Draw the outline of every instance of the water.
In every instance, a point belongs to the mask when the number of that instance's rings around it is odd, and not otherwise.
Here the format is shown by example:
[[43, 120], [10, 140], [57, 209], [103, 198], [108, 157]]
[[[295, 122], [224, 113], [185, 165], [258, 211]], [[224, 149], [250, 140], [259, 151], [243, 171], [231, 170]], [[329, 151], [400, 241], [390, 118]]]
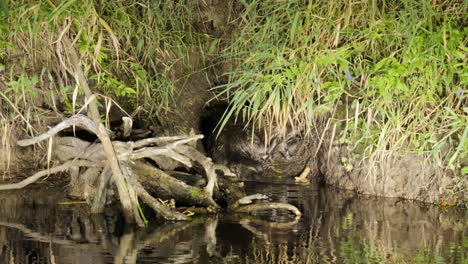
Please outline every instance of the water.
[[445, 209], [425, 204], [401, 200], [360, 197], [342, 191], [295, 185], [278, 185], [259, 183], [246, 183], [248, 194], [261, 192], [271, 196], [274, 201], [289, 202], [297, 206], [304, 214], [299, 220], [286, 212], [278, 211], [267, 211], [252, 215], [221, 215], [209, 218], [197, 218], [190, 222], [177, 222], [155, 223], [144, 229], [125, 226], [114, 210], [108, 210], [104, 216], [89, 216], [86, 205], [67, 205], [58, 203], [66, 200], [62, 190], [41, 191], [37, 189], [29, 189], [16, 192], [0, 192], [0, 263], [199, 263], [468, 263], [467, 211], [451, 208]]

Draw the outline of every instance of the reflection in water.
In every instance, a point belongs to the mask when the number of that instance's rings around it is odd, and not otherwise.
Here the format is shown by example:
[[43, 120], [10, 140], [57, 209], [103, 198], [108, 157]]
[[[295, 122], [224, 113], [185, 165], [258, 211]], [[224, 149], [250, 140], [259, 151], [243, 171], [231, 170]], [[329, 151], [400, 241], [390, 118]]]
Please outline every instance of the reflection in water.
[[467, 211], [453, 209], [444, 210], [434, 206], [392, 199], [362, 198], [337, 190], [319, 190], [309, 187], [246, 183], [248, 193], [263, 192], [277, 201], [289, 202], [298, 206], [305, 215], [296, 219], [285, 211], [267, 211], [251, 215], [221, 215], [209, 218], [199, 217], [190, 222], [170, 222], [155, 224], [144, 229], [126, 227], [112, 209], [103, 216], [90, 216], [85, 205], [58, 205], [65, 197], [56, 196], [58, 192], [44, 193], [31, 189], [13, 193], [0, 192], [0, 263], [467, 263]]

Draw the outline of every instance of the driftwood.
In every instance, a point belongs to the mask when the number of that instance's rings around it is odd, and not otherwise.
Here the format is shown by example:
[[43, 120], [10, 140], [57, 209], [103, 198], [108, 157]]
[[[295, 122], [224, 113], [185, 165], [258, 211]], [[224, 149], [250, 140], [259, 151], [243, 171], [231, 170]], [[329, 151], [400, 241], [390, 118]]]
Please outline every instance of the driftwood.
[[[120, 170], [125, 172], [126, 183], [134, 192], [129, 194], [138, 197], [166, 219], [173, 220], [187, 220], [186, 216], [166, 206], [158, 200], [151, 196], [139, 182], [137, 177], [133, 176], [135, 168], [139, 171], [138, 175], [142, 178], [147, 177], [146, 183], [150, 183], [148, 173], [142, 173], [142, 168], [149, 170], [149, 166], [143, 166], [143, 162], [133, 163], [144, 158], [151, 159], [159, 155], [170, 157], [188, 167], [192, 166], [192, 159], [178, 152], [178, 148], [183, 145], [202, 138], [202, 134], [192, 136], [149, 138], [134, 142], [133, 141], [123, 142], [116, 141], [112, 142], [113, 148], [120, 165]], [[100, 175], [95, 194], [92, 198], [92, 211], [96, 213], [102, 212], [104, 206], [111, 173], [110, 166], [104, 148], [102, 144], [94, 144], [71, 137], [59, 137], [54, 140], [56, 145], [54, 150], [55, 154], [63, 164], [37, 173], [19, 183], [4, 185], [0, 185], [0, 190], [9, 190], [22, 188], [36, 181], [42, 177], [77, 167], [89, 167], [93, 169], [94, 174]], [[185, 200], [193, 204], [208, 206], [219, 207], [213, 200], [210, 192], [186, 185], [162, 172], [154, 173], [158, 169], [154, 168], [150, 175], [161, 181], [162, 177], [166, 183], [166, 187], [172, 190], [176, 194], [175, 190], [180, 191]], [[46, 133], [30, 139], [18, 141], [18, 145], [25, 146], [37, 143], [51, 137], [62, 129], [75, 125], [93, 131], [92, 123], [85, 115], [75, 115], [52, 128]], [[197, 161], [209, 159], [194, 149], [186, 146], [179, 152], [188, 153], [196, 153]], [[216, 176], [208, 181], [211, 187], [217, 185], [211, 181], [216, 180]], [[78, 175], [79, 178], [90, 172], [89, 168], [82, 175]], [[228, 168], [222, 168], [222, 170], [230, 174]], [[206, 163], [211, 166], [206, 168], [208, 172], [213, 164]], [[155, 144], [163, 144], [163, 146], [155, 146]], [[192, 200], [188, 194], [192, 194]], [[96, 167], [101, 169], [96, 171]]]
[[137, 161], [131, 165], [132, 169], [135, 173], [135, 177], [141, 182], [142, 182], [147, 190], [152, 193], [157, 193], [165, 199], [173, 198], [179, 203], [191, 205], [218, 208], [220, 207], [207, 192], [197, 187], [189, 185], [168, 175], [168, 174], [143, 161]]
[[[57, 41], [57, 52], [62, 51], [68, 59], [68, 66], [64, 60], [61, 60], [65, 69], [71, 69], [71, 73], [75, 78], [77, 85], [81, 87], [89, 101], [88, 108], [93, 122], [96, 127], [96, 135], [101, 142], [112, 173], [113, 178], [119, 194], [120, 201], [126, 221], [132, 223], [136, 223], [141, 226], [144, 225], [143, 221], [138, 212], [138, 202], [135, 198], [134, 191], [131, 186], [127, 183], [127, 176], [122, 172], [116, 152], [110, 139], [107, 130], [101, 122], [101, 118], [96, 101], [94, 100], [95, 96], [90, 89], [81, 65], [80, 58], [70, 39], [66, 35], [66, 29], [62, 32], [61, 32]], [[58, 56], [62, 58], [61, 54]]]
[[[210, 159], [188, 144], [204, 137], [201, 135], [191, 135], [151, 138], [144, 139], [137, 141], [113, 141], [112, 145], [122, 173], [125, 175], [126, 183], [132, 191], [129, 195], [132, 201], [138, 201], [138, 198], [164, 218], [168, 220], [189, 220], [188, 216], [167, 205], [161, 200], [153, 196], [169, 199], [173, 199], [179, 204], [187, 206], [198, 206], [203, 208], [186, 211], [190, 213], [196, 212], [212, 213], [217, 211], [221, 208], [215, 200], [222, 199], [227, 200], [229, 212], [238, 213], [246, 213], [260, 210], [275, 209], [282, 209], [290, 211], [298, 217], [302, 214], [297, 208], [289, 204], [270, 202], [254, 203], [269, 198], [261, 194], [245, 195], [242, 183], [237, 182], [237, 177], [225, 166], [213, 163]], [[102, 143], [91, 143], [72, 137], [54, 137], [53, 153], [62, 164], [40, 172], [18, 183], [4, 185], [0, 185], [0, 190], [10, 190], [22, 188], [48, 175], [69, 170], [72, 181], [76, 179], [80, 188], [84, 190], [83, 195], [91, 206], [91, 213], [102, 213], [106, 204], [107, 194], [115, 182], [112, 169]], [[201, 188], [187, 184], [148, 163], [144, 159], [150, 159], [156, 162], [159, 155], [175, 160], [185, 167], [197, 169], [200, 174], [206, 177], [205, 186]], [[62, 129], [75, 125], [94, 132], [92, 123], [85, 115], [75, 115], [52, 128], [46, 133], [30, 139], [18, 141], [18, 145], [25, 146], [30, 145], [52, 137]], [[138, 220], [141, 216], [133, 214], [137, 224], [142, 225], [142, 221]]]

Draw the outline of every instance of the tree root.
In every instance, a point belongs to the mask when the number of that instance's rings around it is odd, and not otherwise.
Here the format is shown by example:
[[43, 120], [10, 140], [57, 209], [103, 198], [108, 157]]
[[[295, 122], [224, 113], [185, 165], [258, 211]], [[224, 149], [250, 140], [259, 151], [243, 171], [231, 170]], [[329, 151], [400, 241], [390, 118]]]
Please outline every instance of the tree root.
[[145, 188], [152, 193], [157, 193], [165, 199], [173, 198], [179, 203], [199, 206], [219, 208], [219, 206], [208, 193], [197, 187], [189, 185], [168, 175], [168, 174], [142, 161], [137, 161], [130, 166], [134, 172], [135, 177], [141, 182], [144, 183]]
[[[85, 105], [91, 118], [83, 115], [74, 115], [58, 124], [45, 133], [33, 138], [21, 140], [16, 143], [21, 146], [28, 146], [53, 137], [61, 131], [72, 126], [77, 126], [91, 132], [98, 137], [101, 143], [92, 143], [69, 137], [54, 137], [54, 154], [62, 164], [47, 170], [40, 171], [19, 183], [0, 185], [0, 190], [12, 190], [22, 188], [38, 180], [44, 176], [69, 170], [73, 181], [83, 184], [84, 196], [92, 206], [91, 211], [99, 214], [104, 208], [108, 191], [112, 186], [116, 187], [119, 200], [127, 223], [135, 223], [141, 226], [145, 225], [139, 210], [139, 198], [167, 220], [187, 220], [186, 216], [166, 206], [146, 190], [146, 183], [153, 182], [147, 186], [155, 189], [168, 191], [169, 195], [189, 204], [215, 208], [219, 208], [213, 197], [219, 188], [218, 181], [221, 177], [235, 176], [227, 167], [217, 164], [189, 144], [203, 138], [201, 135], [149, 138], [133, 142], [111, 141], [110, 136], [112, 132], [105, 128], [101, 121], [101, 116], [95, 99], [96, 95], [91, 91], [82, 68], [79, 55], [67, 35], [67, 27], [62, 32], [58, 32], [59, 38], [54, 42], [57, 46], [57, 52], [61, 54], [61, 62], [64, 69], [75, 78], [76, 83], [83, 91], [87, 100]], [[149, 170], [149, 166], [140, 160], [145, 159], [150, 159], [157, 163], [162, 156], [178, 163], [187, 168], [199, 169], [199, 173], [206, 177], [206, 184], [203, 189], [188, 185], [155, 168]], [[278, 208], [289, 210], [300, 216], [300, 212], [294, 206], [280, 203], [246, 204], [249, 199], [239, 200], [241, 191], [235, 189], [227, 200], [232, 201], [240, 200], [230, 210], [236, 212], [249, 212], [257, 210]], [[132, 119], [124, 118], [124, 136], [130, 135], [132, 123]], [[80, 175], [80, 168], [88, 168]], [[232, 187], [224, 186], [225, 190]], [[251, 203], [254, 197], [249, 197]], [[154, 178], [158, 179], [156, 184]]]

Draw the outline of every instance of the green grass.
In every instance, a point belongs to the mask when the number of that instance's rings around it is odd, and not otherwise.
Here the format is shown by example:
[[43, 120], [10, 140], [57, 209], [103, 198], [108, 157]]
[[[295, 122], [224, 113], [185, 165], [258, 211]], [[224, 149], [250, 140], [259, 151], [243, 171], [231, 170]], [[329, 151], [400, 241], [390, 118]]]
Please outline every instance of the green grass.
[[[0, 24], [0, 68], [10, 73], [7, 80], [9, 89], [3, 93], [10, 98], [20, 99], [21, 95], [17, 83], [26, 84], [22, 87], [30, 90], [23, 94], [29, 97], [39, 90], [47, 97], [56, 93], [66, 106], [65, 112], [73, 112], [72, 105], [76, 103], [73, 99], [74, 80], [64, 72], [62, 60], [67, 54], [57, 54], [58, 48], [56, 44], [61, 34], [66, 34], [74, 40], [81, 56], [87, 77], [91, 80], [95, 91], [124, 104], [129, 111], [143, 105], [149, 117], [161, 115], [172, 108], [175, 79], [181, 77], [175, 66], [182, 67], [188, 64], [190, 52], [200, 49], [200, 34], [196, 33], [191, 22], [194, 16], [191, 10], [196, 6], [192, 0], [185, 3], [170, 1], [101, 1], [81, 0], [59, 1], [45, 0], [43, 1], [7, 1], [2, 10], [8, 10], [7, 14], [0, 12], [3, 18]], [[29, 109], [30, 101], [23, 97], [22, 105], [14, 105], [19, 109]], [[25, 79], [34, 80], [36, 83], [25, 83]], [[47, 101], [48, 105], [57, 106], [54, 102]]]
[[[206, 36], [196, 32], [192, 22], [198, 18], [192, 13], [198, 3], [193, 1], [113, 1], [71, 0], [9, 1], [0, 1], [0, 131], [6, 131], [12, 127], [16, 127], [15, 133], [20, 137], [37, 134], [34, 127], [44, 127], [43, 115], [53, 112], [70, 115], [77, 112], [84, 104], [84, 96], [77, 88], [74, 78], [67, 69], [67, 55], [60, 43], [60, 38], [65, 35], [71, 38], [80, 55], [85, 73], [94, 91], [97, 95], [98, 104], [107, 111], [103, 117], [107, 122], [109, 106], [117, 103], [130, 113], [141, 106], [140, 116], [152, 120], [164, 118], [166, 111], [174, 111], [173, 100], [176, 80], [184, 77], [183, 67], [189, 67], [190, 53], [204, 53], [200, 40], [206, 41]], [[10, 143], [11, 134], [6, 132], [1, 134], [2, 149], [10, 151], [6, 148]]]
[[[284, 128], [291, 126], [303, 128], [308, 133], [314, 132], [315, 123], [322, 118], [331, 116], [334, 123], [338, 125], [338, 132], [334, 139], [369, 157], [384, 150], [419, 153], [436, 157], [442, 167], [452, 170], [460, 177], [455, 184], [466, 182], [468, 149], [468, 123], [467, 90], [468, 72], [465, 67], [467, 63], [467, 37], [466, 18], [468, 2], [464, 1], [377, 1], [373, 0], [355, 1], [254, 1], [245, 1], [245, 12], [240, 20], [241, 27], [232, 44], [224, 51], [224, 57], [235, 65], [228, 74], [230, 82], [218, 88], [218, 97], [229, 99], [230, 107], [223, 118], [223, 126], [230, 117], [241, 118], [254, 126], [263, 127], [269, 133], [276, 127]], [[332, 134], [330, 125], [325, 133]], [[467, 191], [454, 188], [453, 192]]]

